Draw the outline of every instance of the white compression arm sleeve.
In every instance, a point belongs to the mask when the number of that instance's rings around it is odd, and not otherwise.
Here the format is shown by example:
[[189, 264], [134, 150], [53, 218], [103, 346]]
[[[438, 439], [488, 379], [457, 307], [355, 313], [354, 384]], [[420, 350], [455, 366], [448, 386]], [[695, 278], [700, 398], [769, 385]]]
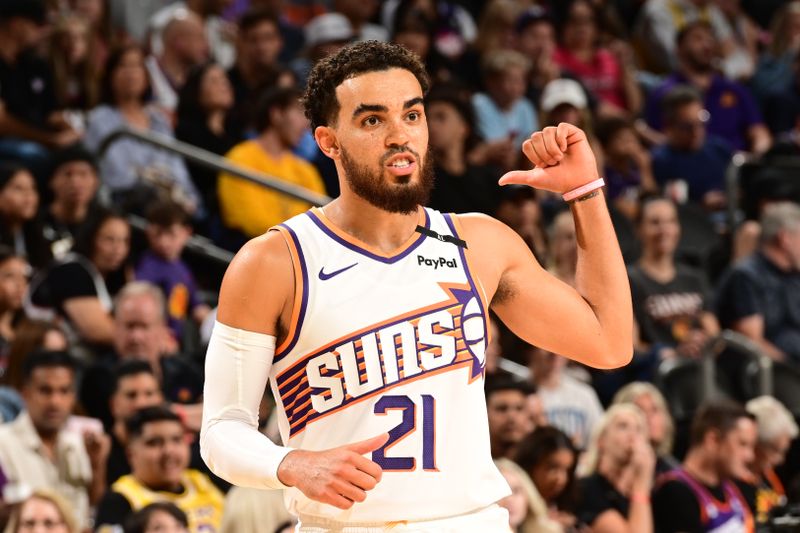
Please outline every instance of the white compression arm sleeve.
[[216, 322], [210, 339], [206, 358], [202, 424], [200, 442], [201, 454], [208, 467], [217, 475], [235, 485], [263, 489], [278, 489], [287, 488], [277, 477], [278, 466], [292, 448], [278, 446], [257, 430], [259, 405], [265, 390], [274, 355], [276, 338], [272, 336], [238, 329]]

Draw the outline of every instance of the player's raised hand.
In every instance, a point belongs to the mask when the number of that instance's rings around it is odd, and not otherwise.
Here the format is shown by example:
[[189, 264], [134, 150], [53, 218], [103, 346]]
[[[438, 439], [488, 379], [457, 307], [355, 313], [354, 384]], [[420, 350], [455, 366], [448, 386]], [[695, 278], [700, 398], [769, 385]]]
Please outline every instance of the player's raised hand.
[[292, 450], [281, 463], [278, 470], [278, 477], [284, 484], [296, 487], [310, 499], [329, 504], [341, 509], [349, 509], [356, 502], [363, 502], [366, 498], [366, 492], [374, 488], [381, 479], [382, 469], [378, 464], [363, 456], [380, 448], [389, 440], [389, 434], [385, 433], [365, 440], [323, 451]]
[[575, 126], [567, 123], [561, 123], [556, 127], [547, 127], [540, 131], [533, 133], [530, 138], [523, 142], [522, 149], [527, 158], [535, 165], [534, 169], [525, 171], [521, 170], [508, 172], [499, 179], [500, 185], [521, 184], [561, 194], [573, 190], [598, 178], [597, 164], [593, 153], [584, 132]]

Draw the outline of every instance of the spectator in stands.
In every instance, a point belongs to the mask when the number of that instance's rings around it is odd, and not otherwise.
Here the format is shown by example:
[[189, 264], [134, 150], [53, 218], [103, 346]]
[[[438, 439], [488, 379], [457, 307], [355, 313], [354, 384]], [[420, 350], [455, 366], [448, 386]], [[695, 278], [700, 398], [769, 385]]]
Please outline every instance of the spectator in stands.
[[636, 114], [642, 105], [642, 95], [635, 76], [635, 67], [633, 63], [633, 56], [626, 43], [618, 42], [613, 50], [600, 45], [598, 28], [600, 13], [591, 0], [571, 0], [557, 3], [557, 33], [560, 38], [560, 45], [555, 52], [554, 59], [562, 68], [574, 74], [599, 100], [598, 115], [619, 115]]
[[515, 462], [505, 458], [495, 459], [495, 464], [511, 489], [512, 494], [498, 501], [498, 505], [507, 509], [509, 516], [509, 524], [512, 532], [529, 533], [560, 533], [564, 532], [559, 524], [549, 516], [548, 510], [545, 502], [528, 474]]
[[[324, 194], [325, 190], [320, 175], [310, 163], [294, 155], [291, 150], [297, 146], [308, 127], [308, 122], [299, 104], [299, 93], [293, 89], [278, 88], [265, 91], [254, 114], [258, 137], [235, 146], [226, 156], [232, 163], [258, 171], [274, 178], [303, 187], [313, 192]], [[218, 193], [222, 218], [226, 227], [239, 232], [249, 238], [262, 234], [269, 228], [295, 215], [305, 211], [311, 206], [306, 202], [290, 198], [282, 194], [234, 176], [224, 173], [219, 176]]]
[[34, 49], [43, 34], [42, 29], [45, 23], [45, 8], [43, 0], [4, 0], [0, 6], [0, 105], [0, 158], [24, 161], [37, 171], [43, 169], [48, 155], [47, 148], [69, 145], [79, 140], [79, 133], [62, 122], [56, 113], [55, 90], [52, 73], [46, 61], [37, 56]]
[[274, 85], [277, 72], [282, 69], [278, 59], [283, 45], [279, 20], [272, 11], [263, 9], [253, 9], [244, 13], [240, 18], [238, 23], [236, 63], [228, 71], [228, 76], [234, 92], [234, 107], [231, 115], [237, 126], [243, 130], [249, 127], [255, 104], [264, 88]]
[[743, 8], [741, 0], [716, 0], [717, 6], [732, 30], [730, 50], [724, 50], [726, 53], [720, 68], [727, 78], [744, 82], [749, 81], [754, 72], [760, 46], [763, 40], [762, 33], [755, 22]]
[[[115, 303], [113, 322], [114, 353], [106, 353], [93, 365], [86, 370], [81, 386], [80, 395], [81, 402], [91, 415], [102, 420], [107, 427], [111, 426], [113, 420], [109, 408], [109, 400], [113, 393], [113, 372], [119, 361], [139, 360], [148, 362], [157, 378], [165, 400], [182, 404], [175, 410], [183, 412], [193, 406], [185, 405], [198, 402], [202, 393], [203, 381], [202, 373], [189, 358], [176, 353], [178, 349], [167, 331], [166, 307], [163, 295], [158, 288], [148, 282], [136, 281], [128, 284], [120, 291]], [[187, 425], [193, 425], [192, 420], [186, 420]]]
[[183, 250], [192, 233], [189, 216], [177, 203], [167, 201], [154, 204], [147, 211], [147, 225], [145, 231], [149, 247], [141, 256], [135, 271], [135, 279], [152, 283], [161, 289], [167, 300], [167, 310], [169, 326], [178, 342], [182, 342], [186, 320], [194, 320], [197, 324], [201, 324], [210, 311], [210, 307], [198, 299], [198, 288], [192, 272], [181, 258]]
[[92, 349], [110, 345], [113, 340], [112, 298], [132, 275], [126, 263], [130, 247], [130, 228], [126, 219], [116, 212], [99, 208], [94, 218], [87, 222], [85, 229], [76, 241], [72, 252], [37, 275], [31, 283], [28, 313], [31, 317], [50, 320], [57, 318], [63, 320], [75, 340]]
[[503, 186], [501, 190], [501, 199], [496, 212], [497, 218], [513, 229], [525, 242], [533, 253], [541, 263], [545, 263], [547, 251], [543, 211], [537, 191], [529, 187]]
[[82, 130], [85, 126], [85, 113], [97, 104], [99, 99], [99, 88], [98, 84], [100, 64], [95, 59], [96, 54], [91, 26], [88, 20], [76, 14], [67, 14], [59, 18], [55, 24], [51, 35], [49, 48], [50, 64], [53, 73], [56, 102], [58, 108], [69, 112], [67, 116], [76, 130]]
[[789, 202], [779, 202], [766, 207], [761, 218], [761, 232], [759, 248], [757, 252], [735, 264], [720, 282], [717, 297], [717, 313], [724, 328], [730, 328], [746, 336], [756, 343], [763, 353], [777, 360], [787, 360], [795, 364], [800, 363], [800, 253], [800, 205]]
[[130, 467], [125, 450], [128, 440], [124, 422], [141, 409], [163, 404], [163, 395], [154, 371], [149, 362], [137, 359], [121, 360], [114, 370], [113, 381], [114, 388], [109, 403], [113, 424], [108, 431], [111, 441], [106, 470], [109, 486], [122, 476], [130, 473]]
[[544, 88], [541, 94], [540, 104], [542, 127], [555, 126], [562, 122], [566, 122], [576, 125], [584, 131], [595, 155], [599, 171], [603, 171], [604, 158], [601, 146], [595, 135], [592, 120], [592, 115], [586, 93], [578, 81], [568, 78], [558, 78], [548, 83]]
[[78, 524], [68, 502], [56, 493], [46, 489], [35, 491], [29, 496], [12, 511], [8, 524], [4, 531], [8, 533], [23, 533], [44, 531], [52, 533], [81, 533], [82, 529]]
[[436, 87], [426, 97], [426, 113], [429, 129], [429, 143], [434, 153], [434, 169], [436, 182], [428, 205], [443, 212], [480, 212], [490, 215], [494, 214], [500, 198], [500, 190], [497, 181], [500, 171], [492, 166], [470, 164], [469, 154], [480, 142], [475, 131], [474, 113], [469, 100], [459, 97], [453, 87]]
[[675, 429], [672, 418], [662, 394], [652, 383], [638, 381], [630, 383], [618, 390], [612, 401], [612, 405], [621, 404], [632, 404], [637, 406], [644, 415], [647, 423], [649, 441], [656, 454], [656, 462], [655, 469], [656, 475], [669, 471], [679, 466], [678, 460], [671, 456]]
[[793, 132], [800, 117], [800, 48], [792, 61], [792, 77], [782, 85], [774, 86], [771, 92], [766, 96], [764, 104], [764, 111], [766, 122], [772, 132], [777, 135]]
[[753, 459], [757, 433], [754, 417], [737, 404], [720, 403], [704, 405], [695, 415], [692, 422], [689, 449], [681, 467], [660, 477], [653, 495], [653, 516], [659, 533], [731, 531], [754, 531], [753, 519], [743, 495], [732, 481], [737, 476], [744, 475]]
[[[28, 282], [31, 272], [31, 268], [25, 258], [15, 252], [10, 248], [4, 245], [0, 245], [0, 356], [5, 364], [9, 346], [15, 335], [15, 325], [23, 315], [22, 310], [23, 299], [28, 287]], [[4, 370], [5, 365], [1, 365]]]
[[557, 46], [555, 26], [548, 10], [541, 6], [535, 5], [526, 10], [518, 17], [515, 28], [516, 34], [516, 49], [531, 60], [531, 68], [528, 80], [528, 90], [526, 95], [531, 102], [539, 102], [542, 90], [550, 81], [565, 76], [560, 66], [553, 58]]
[[174, 112], [178, 104], [178, 94], [185, 83], [188, 75], [192, 69], [208, 60], [209, 52], [202, 21], [199, 15], [187, 9], [175, 9], [163, 28], [162, 36], [163, 46], [160, 53], [148, 56], [145, 62], [152, 88], [154, 102], [170, 114]]
[[220, 533], [236, 533], [252, 531], [283, 531], [279, 526], [286, 523], [296, 523], [296, 517], [289, 513], [284, 503], [282, 491], [264, 490], [233, 486], [226, 494], [222, 524]]
[[74, 145], [53, 153], [50, 161], [51, 171], [48, 183], [52, 193], [52, 200], [46, 208], [43, 216], [44, 228], [43, 235], [50, 244], [52, 255], [57, 259], [63, 259], [72, 248], [78, 235], [83, 231], [87, 224], [95, 215], [98, 207], [95, 201], [100, 182], [97, 172], [96, 159], [81, 145]]
[[339, 50], [358, 36], [347, 17], [340, 13], [333, 12], [320, 14], [308, 22], [304, 29], [306, 50], [290, 63], [290, 67], [297, 78], [301, 87], [305, 86], [310, 72], [314, 64]]
[[727, 198], [725, 194], [725, 173], [732, 157], [732, 150], [725, 140], [707, 132], [708, 111], [704, 109], [700, 95], [690, 86], [676, 86], [665, 95], [662, 104], [662, 113], [667, 143], [654, 149], [652, 154], [654, 178], [677, 202], [691, 202], [711, 210], [717, 210], [726, 206]]
[[89, 526], [89, 506], [98, 501], [105, 489], [105, 464], [109, 443], [105, 439], [102, 446], [88, 446], [88, 437], [67, 428], [67, 422], [75, 403], [75, 394], [77, 363], [67, 352], [47, 352], [41, 351], [30, 355], [24, 362], [23, 374], [24, 382], [22, 392], [26, 408], [13, 422], [0, 426], [0, 466], [8, 480], [4, 492], [19, 494], [38, 489], [53, 490], [68, 501], [82, 527]]
[[6, 359], [3, 365], [4, 372], [0, 381], [4, 391], [0, 398], [0, 420], [7, 422], [14, 420], [23, 409], [23, 401], [20, 395], [25, 381], [23, 373], [24, 362], [31, 354], [40, 350], [51, 351], [64, 351], [69, 349], [69, 344], [63, 331], [53, 323], [24, 319], [14, 330], [14, 339], [8, 347]]
[[580, 501], [577, 514], [579, 521], [591, 527], [593, 531], [651, 533], [655, 530], [650, 501], [650, 494], [654, 478], [655, 455], [648, 442], [646, 423], [642, 414], [636, 406], [623, 404], [610, 407], [597, 425], [590, 444], [581, 462], [579, 487]]
[[547, 419], [551, 425], [560, 429], [570, 436], [578, 449], [585, 449], [592, 431], [602, 415], [603, 409], [594, 390], [587, 384], [571, 376], [565, 369], [568, 359], [535, 346], [531, 346], [526, 349], [532, 384], [536, 387], [537, 395], [541, 400]]
[[676, 206], [670, 199], [654, 196], [643, 199], [637, 224], [638, 237], [642, 247], [640, 259], [628, 268], [637, 334], [635, 341], [637, 350], [644, 352], [653, 352], [658, 360], [677, 355], [694, 358], [700, 357], [703, 349], [708, 340], [719, 333], [719, 324], [710, 309], [709, 294], [710, 290], [703, 276], [699, 271], [677, 262], [675, 254], [680, 237], [681, 229]]
[[550, 426], [537, 427], [537, 428], [522, 440], [517, 450], [515, 461], [530, 477], [546, 506], [547, 517], [558, 524], [556, 531], [568, 531], [578, 525], [574, 507], [576, 502], [575, 469], [578, 457], [577, 452], [569, 436], [557, 428]]
[[[151, 92], [142, 50], [133, 44], [112, 51], [106, 64], [101, 93], [102, 104], [91, 112], [85, 137], [87, 149], [97, 154], [109, 135], [124, 127], [136, 128], [172, 137], [172, 127], [162, 112], [146, 103]], [[170, 191], [171, 195], [182, 200], [194, 212], [199, 213], [202, 208], [201, 200], [190, 178], [182, 158], [170, 152], [132, 139], [124, 138], [115, 140], [99, 157], [99, 166], [103, 184], [110, 192], [113, 199], [120, 205], [128, 205], [132, 208], [139, 208], [148, 201], [154, 187], [162, 187]]]
[[531, 67], [530, 60], [517, 51], [511, 50], [497, 50], [484, 57], [482, 65], [483, 76], [486, 92], [475, 93], [473, 100], [479, 135], [491, 146], [488, 161], [499, 165], [505, 170], [515, 167], [519, 157], [519, 146], [539, 127], [535, 107], [525, 96], [528, 75]]
[[95, 72], [99, 72], [106, 61], [113, 44], [117, 41], [118, 37], [112, 29], [111, 18], [111, 0], [67, 0], [71, 13], [84, 19], [89, 24], [90, 30], [91, 47], [93, 54], [88, 56], [94, 63]]
[[577, 261], [577, 244], [575, 226], [574, 222], [569, 211], [563, 211], [556, 214], [547, 230], [548, 251], [547, 256], [547, 269], [552, 274], [569, 285], [574, 287]]
[[702, 94], [703, 107], [708, 111], [708, 132], [725, 140], [736, 150], [750, 151], [759, 154], [765, 152], [771, 144], [771, 136], [763, 121], [758, 107], [752, 95], [746, 87], [726, 79], [715, 71], [716, 50], [718, 45], [711, 25], [701, 20], [686, 25], [677, 36], [678, 67], [664, 82], [651, 92], [646, 109], [646, 118], [651, 127], [661, 130], [668, 118], [662, 114], [662, 100], [677, 85], [689, 84]]
[[381, 4], [376, 0], [333, 0], [332, 5], [332, 11], [343, 14], [348, 20], [358, 41], [370, 40], [389, 41], [389, 33], [386, 27], [371, 22], [375, 17]]
[[[211, 61], [193, 69], [189, 74], [180, 92], [177, 110], [177, 122], [175, 133], [177, 139], [221, 156], [228, 152], [239, 140], [240, 129], [233, 124], [231, 112], [234, 103], [232, 86], [221, 66]], [[201, 195], [212, 227], [219, 224], [219, 209], [217, 199], [217, 172], [202, 165], [186, 161], [192, 179]]]
[[0, 243], [10, 247], [17, 253], [23, 256], [36, 268], [41, 268], [47, 265], [52, 257], [48, 244], [42, 234], [41, 224], [37, 217], [37, 213], [39, 206], [39, 196], [35, 179], [28, 169], [16, 163], [0, 162]]
[[[796, 56], [800, 48], [800, 1], [792, 0], [783, 4], [773, 17], [769, 25], [770, 42], [761, 55], [755, 73], [749, 83], [754, 95], [763, 103], [768, 95], [774, 92], [778, 88], [790, 87], [793, 83], [795, 70], [794, 65]], [[765, 109], [765, 116], [767, 123], [774, 135], [778, 133], [773, 127], [770, 115], [769, 109]]]
[[612, 117], [600, 121], [595, 129], [598, 140], [602, 147], [604, 158], [604, 175], [606, 183], [606, 196], [615, 208], [631, 220], [637, 219], [640, 197], [644, 194], [657, 192], [658, 188], [653, 173], [651, 156], [640, 140], [632, 122], [624, 118]]
[[778, 400], [771, 396], [761, 396], [747, 402], [746, 410], [756, 418], [758, 434], [755, 450], [755, 459], [752, 463], [748, 477], [738, 479], [737, 484], [748, 503], [758, 528], [767, 528], [770, 511], [787, 503], [786, 492], [780, 479], [774, 469], [783, 464], [792, 442], [800, 432], [794, 417]]
[[159, 502], [172, 502], [188, 516], [188, 528], [191, 533], [218, 530], [221, 524], [224, 497], [206, 475], [198, 471], [188, 468], [190, 452], [179, 417], [167, 408], [155, 406], [140, 410], [125, 422], [128, 437], [127, 452], [132, 470], [131, 474], [123, 476], [113, 484], [98, 506], [96, 520], [99, 532], [113, 531], [112, 527], [120, 525], [133, 513], [152, 503]]
[[505, 49], [514, 49], [516, 44], [515, 27], [516, 21], [524, 9], [524, 5], [514, 0], [492, 0], [487, 2], [480, 16], [478, 23], [478, 35], [474, 43], [475, 50], [483, 56], [493, 51]]
[[720, 42], [723, 53], [727, 55], [733, 48], [732, 29], [717, 5], [710, 0], [646, 0], [639, 14], [634, 31], [637, 42], [637, 47], [644, 62], [645, 69], [660, 74], [666, 73], [676, 66], [676, 37], [689, 25], [697, 21], [701, 21], [712, 29], [714, 37]]
[[149, 22], [149, 31], [150, 51], [155, 55], [160, 55], [167, 45], [166, 28], [177, 12], [182, 11], [188, 11], [199, 18], [201, 24], [200, 28], [210, 54], [210, 58], [218, 62], [226, 68], [230, 68], [234, 64], [236, 57], [236, 38], [237, 30], [234, 24], [223, 18], [223, 10], [231, 4], [231, 0], [180, 0], [168, 2], [167, 6], [154, 13]]
[[485, 389], [491, 450], [492, 457], [496, 459], [502, 457], [510, 458], [514, 455], [516, 447], [526, 434], [533, 430], [527, 404], [527, 397], [536, 392], [530, 384], [510, 376], [498, 376], [486, 382]]
[[170, 502], [156, 502], [148, 505], [131, 515], [125, 522], [123, 529], [124, 533], [188, 533], [189, 522], [186, 514], [174, 504]]

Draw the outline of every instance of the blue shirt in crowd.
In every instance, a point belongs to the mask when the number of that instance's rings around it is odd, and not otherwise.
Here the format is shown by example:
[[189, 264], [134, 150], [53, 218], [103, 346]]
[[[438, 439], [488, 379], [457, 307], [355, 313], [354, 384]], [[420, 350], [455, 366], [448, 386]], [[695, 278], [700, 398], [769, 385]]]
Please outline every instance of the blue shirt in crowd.
[[689, 200], [699, 202], [707, 192], [714, 190], [725, 190], [725, 174], [733, 154], [729, 145], [722, 139], [709, 135], [702, 147], [696, 151], [688, 151], [678, 150], [668, 145], [659, 146], [654, 149], [652, 155], [652, 161], [654, 176], [659, 185], [663, 186], [672, 180], [683, 180], [687, 183]]

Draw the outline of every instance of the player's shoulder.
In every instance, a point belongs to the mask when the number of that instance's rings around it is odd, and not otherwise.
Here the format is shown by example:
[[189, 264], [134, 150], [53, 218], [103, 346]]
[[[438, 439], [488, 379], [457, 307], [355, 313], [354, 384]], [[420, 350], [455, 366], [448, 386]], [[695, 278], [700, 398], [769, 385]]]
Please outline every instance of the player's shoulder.
[[482, 246], [501, 246], [509, 239], [518, 238], [517, 234], [508, 226], [504, 223], [488, 215], [481, 213], [465, 213], [452, 215], [462, 236], [468, 243], [473, 242], [478, 243]]
[[271, 231], [250, 240], [238, 251], [228, 267], [223, 284], [228, 286], [239, 287], [245, 291], [258, 290], [260, 286], [269, 286], [271, 291], [282, 281], [292, 281], [293, 272], [291, 255], [285, 237], [278, 231]]

